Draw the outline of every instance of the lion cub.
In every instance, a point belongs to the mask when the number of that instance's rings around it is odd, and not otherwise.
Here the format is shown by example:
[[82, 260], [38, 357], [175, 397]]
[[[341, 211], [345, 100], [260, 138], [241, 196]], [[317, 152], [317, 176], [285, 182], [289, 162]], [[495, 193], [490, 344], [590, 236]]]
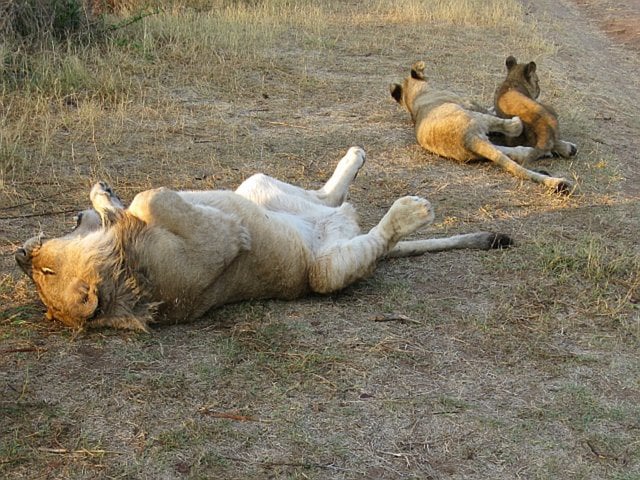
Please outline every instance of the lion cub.
[[510, 56], [506, 59], [507, 77], [495, 92], [494, 103], [497, 115], [503, 118], [510, 118], [519, 117], [523, 123], [523, 133], [519, 136], [505, 139], [505, 144], [510, 146], [521, 145], [533, 147], [533, 151], [527, 160], [533, 160], [555, 154], [565, 157], [574, 156], [577, 152], [577, 145], [559, 139], [558, 119], [556, 113], [552, 108], [537, 101], [540, 91], [535, 62], [523, 63], [517, 63], [515, 56]]
[[488, 138], [489, 132], [498, 132], [510, 137], [516, 137], [522, 133], [522, 121], [517, 117], [505, 119], [490, 114], [476, 103], [451, 92], [431, 88], [424, 76], [425, 62], [419, 61], [412, 65], [410, 75], [404, 80], [402, 85], [395, 83], [390, 85], [391, 96], [410, 113], [415, 126], [415, 132], [418, 143], [427, 150], [441, 156], [465, 162], [477, 159], [489, 159], [516, 177], [527, 179], [543, 184], [559, 192], [569, 192], [573, 188], [571, 182], [564, 178], [554, 177], [527, 169], [519, 164], [525, 161], [533, 155], [533, 148], [522, 146], [515, 147], [494, 145]]

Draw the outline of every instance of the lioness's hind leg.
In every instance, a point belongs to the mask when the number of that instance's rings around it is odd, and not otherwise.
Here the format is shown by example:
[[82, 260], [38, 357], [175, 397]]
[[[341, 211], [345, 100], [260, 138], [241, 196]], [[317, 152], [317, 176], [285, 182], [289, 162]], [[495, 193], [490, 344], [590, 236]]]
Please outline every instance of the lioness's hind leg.
[[348, 189], [351, 184], [364, 164], [366, 159], [366, 155], [363, 149], [359, 147], [351, 147], [343, 158], [339, 162], [333, 174], [323, 187], [315, 192], [319, 200], [326, 205], [331, 206], [339, 206], [345, 201], [348, 193]]
[[310, 268], [309, 281], [312, 290], [319, 293], [327, 293], [339, 290], [356, 281], [370, 274], [374, 269], [378, 260], [387, 254], [403, 236], [410, 234], [422, 226], [431, 222], [434, 217], [433, 210], [429, 202], [419, 197], [403, 197], [395, 202], [376, 227], [372, 229], [367, 233], [348, 240], [337, 242], [318, 252], [315, 259]]
[[489, 132], [496, 132], [501, 133], [509, 137], [515, 137], [520, 135], [523, 130], [523, 125], [521, 119], [517, 116], [507, 119], [501, 118], [493, 115], [483, 114], [482, 119], [486, 124]]
[[[528, 169], [524, 167], [505, 154], [505, 149], [510, 147], [499, 147], [494, 145], [485, 138], [477, 136], [470, 139], [467, 145], [468, 149], [481, 157], [488, 159], [492, 161], [506, 171], [519, 178], [531, 180], [544, 185], [559, 193], [568, 194], [574, 191], [573, 183], [567, 179], [560, 177], [554, 177], [536, 172]], [[528, 148], [526, 147], [514, 147], [517, 148]]]
[[529, 162], [540, 158], [539, 152], [535, 149], [531, 147], [522, 146], [510, 147], [499, 145], [494, 145], [496, 149], [503, 153], [505, 155], [519, 164], [523, 165]]

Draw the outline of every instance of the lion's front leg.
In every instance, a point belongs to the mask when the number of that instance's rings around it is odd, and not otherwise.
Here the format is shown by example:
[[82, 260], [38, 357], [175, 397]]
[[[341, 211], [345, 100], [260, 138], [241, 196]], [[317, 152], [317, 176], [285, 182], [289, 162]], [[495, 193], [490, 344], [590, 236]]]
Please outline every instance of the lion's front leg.
[[360, 279], [372, 273], [378, 260], [386, 255], [396, 244], [403, 237], [414, 232], [419, 228], [431, 222], [434, 218], [433, 209], [427, 200], [417, 197], [403, 197], [395, 202], [379, 224], [366, 234], [331, 245], [318, 253], [314, 262], [311, 267], [309, 281], [312, 290], [319, 293], [328, 293], [339, 290]]
[[115, 218], [116, 213], [123, 210], [124, 207], [121, 201], [110, 186], [105, 181], [100, 181], [93, 186], [90, 193], [90, 198], [93, 207], [100, 216], [104, 227], [112, 222]]
[[[162, 228], [191, 244], [193, 249], [197, 245], [203, 248], [213, 245], [217, 257], [221, 258], [221, 262], [225, 264], [232, 259], [241, 251], [249, 250], [251, 246], [251, 237], [249, 232], [237, 215], [225, 212], [210, 205], [191, 203], [183, 198], [178, 192], [165, 188], [159, 188], [142, 192], [136, 195], [128, 209], [129, 213], [142, 220], [149, 225]], [[211, 263], [216, 259], [210, 258]]]

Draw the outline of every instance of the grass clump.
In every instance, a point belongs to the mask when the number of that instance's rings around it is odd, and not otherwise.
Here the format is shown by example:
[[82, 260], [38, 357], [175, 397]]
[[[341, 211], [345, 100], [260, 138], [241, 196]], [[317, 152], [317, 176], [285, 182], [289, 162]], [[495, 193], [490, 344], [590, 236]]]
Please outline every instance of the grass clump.
[[486, 0], [439, 0], [427, 2], [419, 0], [401, 0], [394, 2], [381, 2], [377, 7], [378, 13], [382, 14], [390, 20], [401, 22], [411, 21], [409, 22], [433, 23], [479, 27], [486, 27], [523, 26], [524, 9], [522, 5], [514, 1]]
[[618, 303], [627, 303], [637, 291], [640, 284], [640, 256], [631, 249], [621, 248], [619, 244], [613, 244], [605, 238], [595, 234], [589, 234], [581, 238], [573, 245], [554, 243], [541, 250], [541, 264], [545, 273], [553, 275], [557, 280], [559, 284], [570, 283], [576, 283], [580, 285], [590, 285], [589, 289], [593, 295], [599, 293], [608, 298], [618, 298]]

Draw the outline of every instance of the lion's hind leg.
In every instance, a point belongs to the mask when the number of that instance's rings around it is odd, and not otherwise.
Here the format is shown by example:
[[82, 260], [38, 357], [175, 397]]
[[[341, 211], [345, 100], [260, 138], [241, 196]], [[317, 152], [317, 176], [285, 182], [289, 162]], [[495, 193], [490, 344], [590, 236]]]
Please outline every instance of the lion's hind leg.
[[306, 190], [300, 187], [286, 183], [263, 174], [256, 174], [247, 179], [237, 188], [236, 193], [270, 210], [294, 213], [309, 213], [310, 203], [323, 207], [336, 207], [341, 205], [346, 198], [350, 185], [365, 162], [365, 153], [361, 148], [352, 147], [338, 164], [332, 176], [323, 187], [317, 190]]
[[246, 180], [236, 189], [235, 193], [269, 210], [279, 212], [284, 212], [294, 214], [308, 213], [313, 210], [329, 209], [319, 201], [314, 191], [310, 191], [294, 185], [289, 184], [263, 174], [255, 174]]
[[516, 137], [522, 134], [523, 130], [523, 124], [520, 118], [517, 116], [507, 119], [502, 118], [492, 115], [486, 114], [482, 114], [482, 120], [487, 127], [487, 132], [492, 132], [501, 133], [508, 137]]
[[[574, 188], [572, 182], [564, 178], [558, 177], [554, 177], [525, 168], [505, 154], [503, 150], [510, 147], [497, 147], [481, 136], [474, 136], [468, 140], [466, 147], [472, 152], [481, 157], [492, 161], [503, 169], [516, 177], [533, 181], [544, 185], [554, 190], [559, 193], [571, 193]], [[526, 147], [515, 147], [518, 148], [528, 148]]]
[[331, 177], [322, 188], [314, 192], [318, 199], [324, 204], [330, 206], [339, 206], [345, 201], [347, 196], [349, 187], [356, 177], [359, 171], [365, 163], [366, 156], [364, 150], [358, 147], [351, 147], [346, 154], [340, 161]]
[[347, 240], [338, 241], [328, 246], [316, 253], [316, 257], [310, 269], [309, 280], [312, 291], [320, 293], [329, 293], [339, 290], [368, 275], [374, 270], [378, 260], [386, 255], [396, 244], [400, 239], [432, 221], [434, 217], [432, 208], [428, 201], [418, 197], [403, 197], [395, 202], [379, 223], [367, 233]]

